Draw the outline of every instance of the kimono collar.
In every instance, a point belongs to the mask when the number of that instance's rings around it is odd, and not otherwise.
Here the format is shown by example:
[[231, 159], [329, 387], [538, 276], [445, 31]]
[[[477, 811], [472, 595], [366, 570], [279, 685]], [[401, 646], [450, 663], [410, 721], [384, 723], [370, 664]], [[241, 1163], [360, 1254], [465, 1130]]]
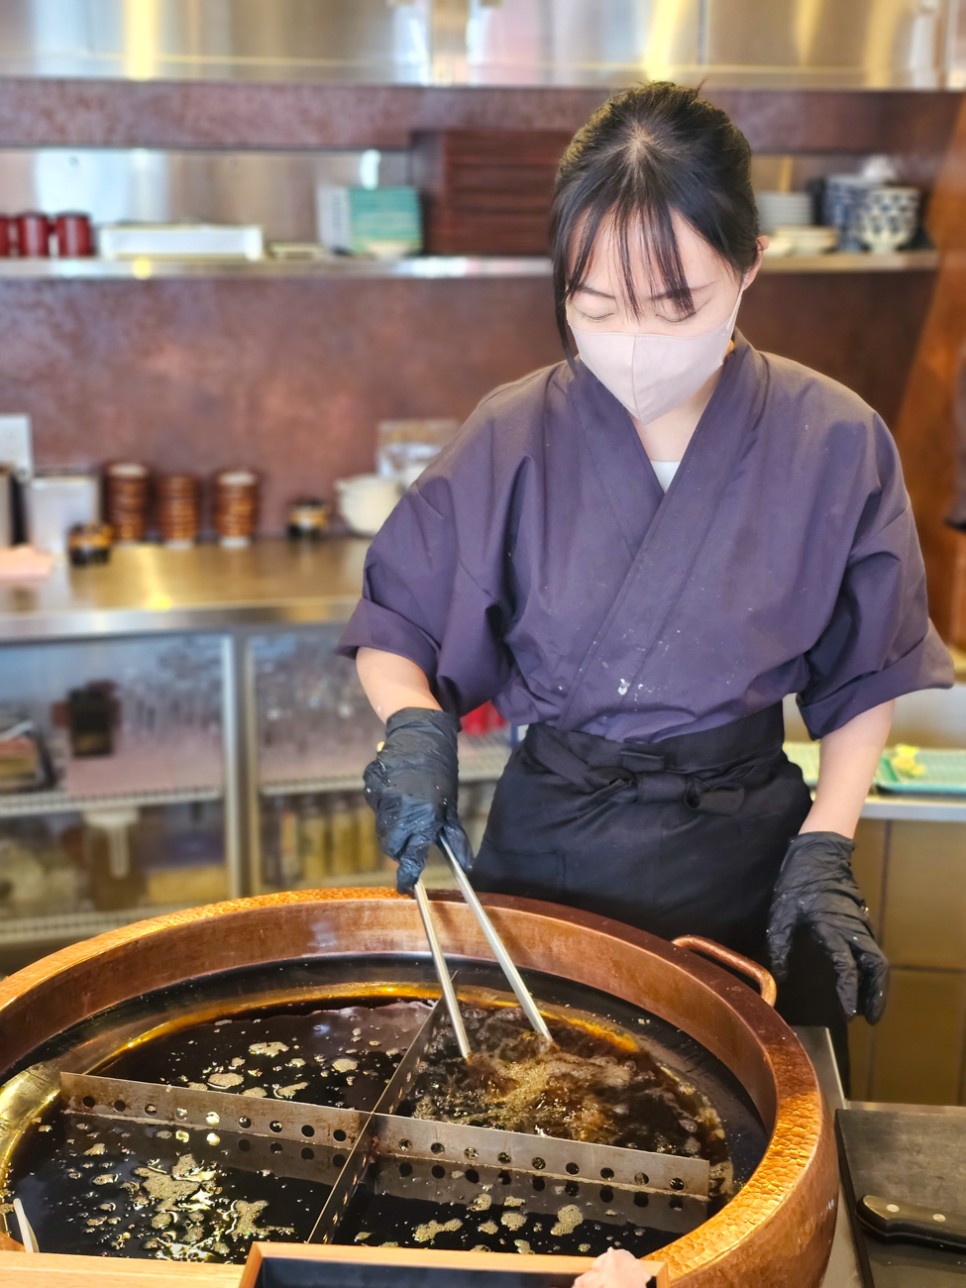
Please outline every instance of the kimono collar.
[[[635, 548], [665, 497], [626, 409], [578, 359], [568, 370], [564, 383], [566, 398], [630, 548]], [[693, 433], [669, 493], [700, 493], [713, 484], [726, 459], [735, 460], [754, 433], [763, 410], [768, 384], [768, 366], [762, 357], [737, 330], [732, 351], [725, 359], [719, 379]]]

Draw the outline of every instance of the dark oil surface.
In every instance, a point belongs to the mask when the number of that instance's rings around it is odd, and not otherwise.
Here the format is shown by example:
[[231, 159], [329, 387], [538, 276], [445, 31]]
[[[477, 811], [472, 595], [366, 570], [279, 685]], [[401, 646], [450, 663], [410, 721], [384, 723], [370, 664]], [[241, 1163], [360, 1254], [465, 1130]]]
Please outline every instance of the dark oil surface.
[[[284, 1175], [282, 1165], [242, 1169], [237, 1144], [229, 1135], [161, 1125], [151, 1127], [54, 1111], [26, 1137], [16, 1154], [6, 1200], [19, 1196], [42, 1251], [141, 1256], [190, 1261], [242, 1261], [253, 1239], [306, 1240], [323, 1205], [331, 1184]], [[124, 1052], [96, 1073], [133, 1081], [161, 1083], [269, 1098], [367, 1110], [374, 1106], [403, 1055], [429, 1014], [429, 1005], [419, 1000], [372, 1006], [294, 1009], [212, 1021], [186, 1027]]]
[[372, 1109], [429, 1012], [427, 1004], [415, 1001], [334, 1009], [290, 1010], [212, 1021], [179, 1030], [124, 1052], [97, 1071], [101, 1075], [134, 1081], [170, 1084], [263, 1098], [278, 1099], [366, 1111]]
[[243, 1261], [253, 1240], [305, 1241], [331, 1187], [299, 1179], [279, 1177], [266, 1168], [251, 1172], [232, 1165], [232, 1149], [208, 1146], [205, 1132], [156, 1127], [143, 1129], [135, 1125], [58, 1113], [29, 1136], [16, 1157], [17, 1173], [7, 1198], [20, 1197], [42, 1252], [148, 1257], [166, 1260], [228, 1262]]
[[556, 1212], [533, 1212], [522, 1206], [501, 1204], [497, 1199], [483, 1211], [459, 1203], [407, 1197], [378, 1193], [365, 1186], [354, 1196], [342, 1225], [338, 1242], [369, 1246], [427, 1247], [432, 1249], [577, 1256], [597, 1256], [611, 1247], [623, 1248], [640, 1258], [651, 1254], [676, 1236], [649, 1227], [643, 1221], [639, 1224], [598, 1220], [586, 1215], [579, 1198], [565, 1195], [561, 1184]]

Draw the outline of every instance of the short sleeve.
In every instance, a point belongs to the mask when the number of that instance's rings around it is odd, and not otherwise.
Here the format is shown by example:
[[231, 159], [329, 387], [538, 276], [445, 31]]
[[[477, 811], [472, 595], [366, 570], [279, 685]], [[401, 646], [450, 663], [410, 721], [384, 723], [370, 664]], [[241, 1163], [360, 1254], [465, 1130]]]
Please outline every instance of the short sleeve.
[[424, 671], [436, 696], [445, 709], [461, 716], [497, 694], [511, 674], [511, 656], [502, 642], [504, 614], [499, 593], [487, 589], [462, 563], [454, 518], [441, 512], [417, 489], [409, 489], [370, 546], [365, 565], [363, 595], [343, 633], [337, 651], [353, 657], [359, 648], [370, 647], [407, 657]]
[[[929, 620], [925, 573], [915, 524], [895, 445], [884, 425], [877, 421], [869, 473], [873, 481], [860, 515], [831, 618], [806, 657], [808, 680], [797, 698], [809, 733], [816, 739], [840, 727], [860, 713], [911, 691], [952, 686], [953, 676], [952, 660]], [[856, 479], [856, 486], [866, 485], [866, 480]]]

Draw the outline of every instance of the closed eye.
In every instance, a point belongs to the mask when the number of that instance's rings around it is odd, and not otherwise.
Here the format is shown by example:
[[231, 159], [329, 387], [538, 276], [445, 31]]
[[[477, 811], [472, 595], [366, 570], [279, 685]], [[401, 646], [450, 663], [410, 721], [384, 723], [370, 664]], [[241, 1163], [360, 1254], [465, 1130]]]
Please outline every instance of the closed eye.
[[696, 316], [700, 309], [695, 308], [687, 309], [682, 306], [679, 309], [675, 308], [659, 312], [658, 315], [662, 320], [672, 324], [685, 322]]

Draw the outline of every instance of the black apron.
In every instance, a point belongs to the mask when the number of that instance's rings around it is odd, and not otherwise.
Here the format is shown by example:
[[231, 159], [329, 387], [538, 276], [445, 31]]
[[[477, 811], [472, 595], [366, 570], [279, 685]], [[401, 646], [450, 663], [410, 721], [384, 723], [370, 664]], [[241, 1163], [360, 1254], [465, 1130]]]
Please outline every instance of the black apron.
[[[484, 838], [472, 872], [478, 890], [525, 896], [580, 907], [669, 939], [685, 934], [703, 935], [767, 965], [765, 934], [773, 887], [790, 838], [797, 833], [812, 803], [800, 771], [783, 753], [783, 709], [780, 704], [730, 724], [649, 744], [615, 741], [533, 724], [512, 755], [496, 789]], [[788, 980], [779, 989], [778, 1011], [791, 1023], [830, 1027], [844, 1081], [848, 1075], [845, 1019], [836, 997], [832, 967], [809, 935], [795, 937]]]

